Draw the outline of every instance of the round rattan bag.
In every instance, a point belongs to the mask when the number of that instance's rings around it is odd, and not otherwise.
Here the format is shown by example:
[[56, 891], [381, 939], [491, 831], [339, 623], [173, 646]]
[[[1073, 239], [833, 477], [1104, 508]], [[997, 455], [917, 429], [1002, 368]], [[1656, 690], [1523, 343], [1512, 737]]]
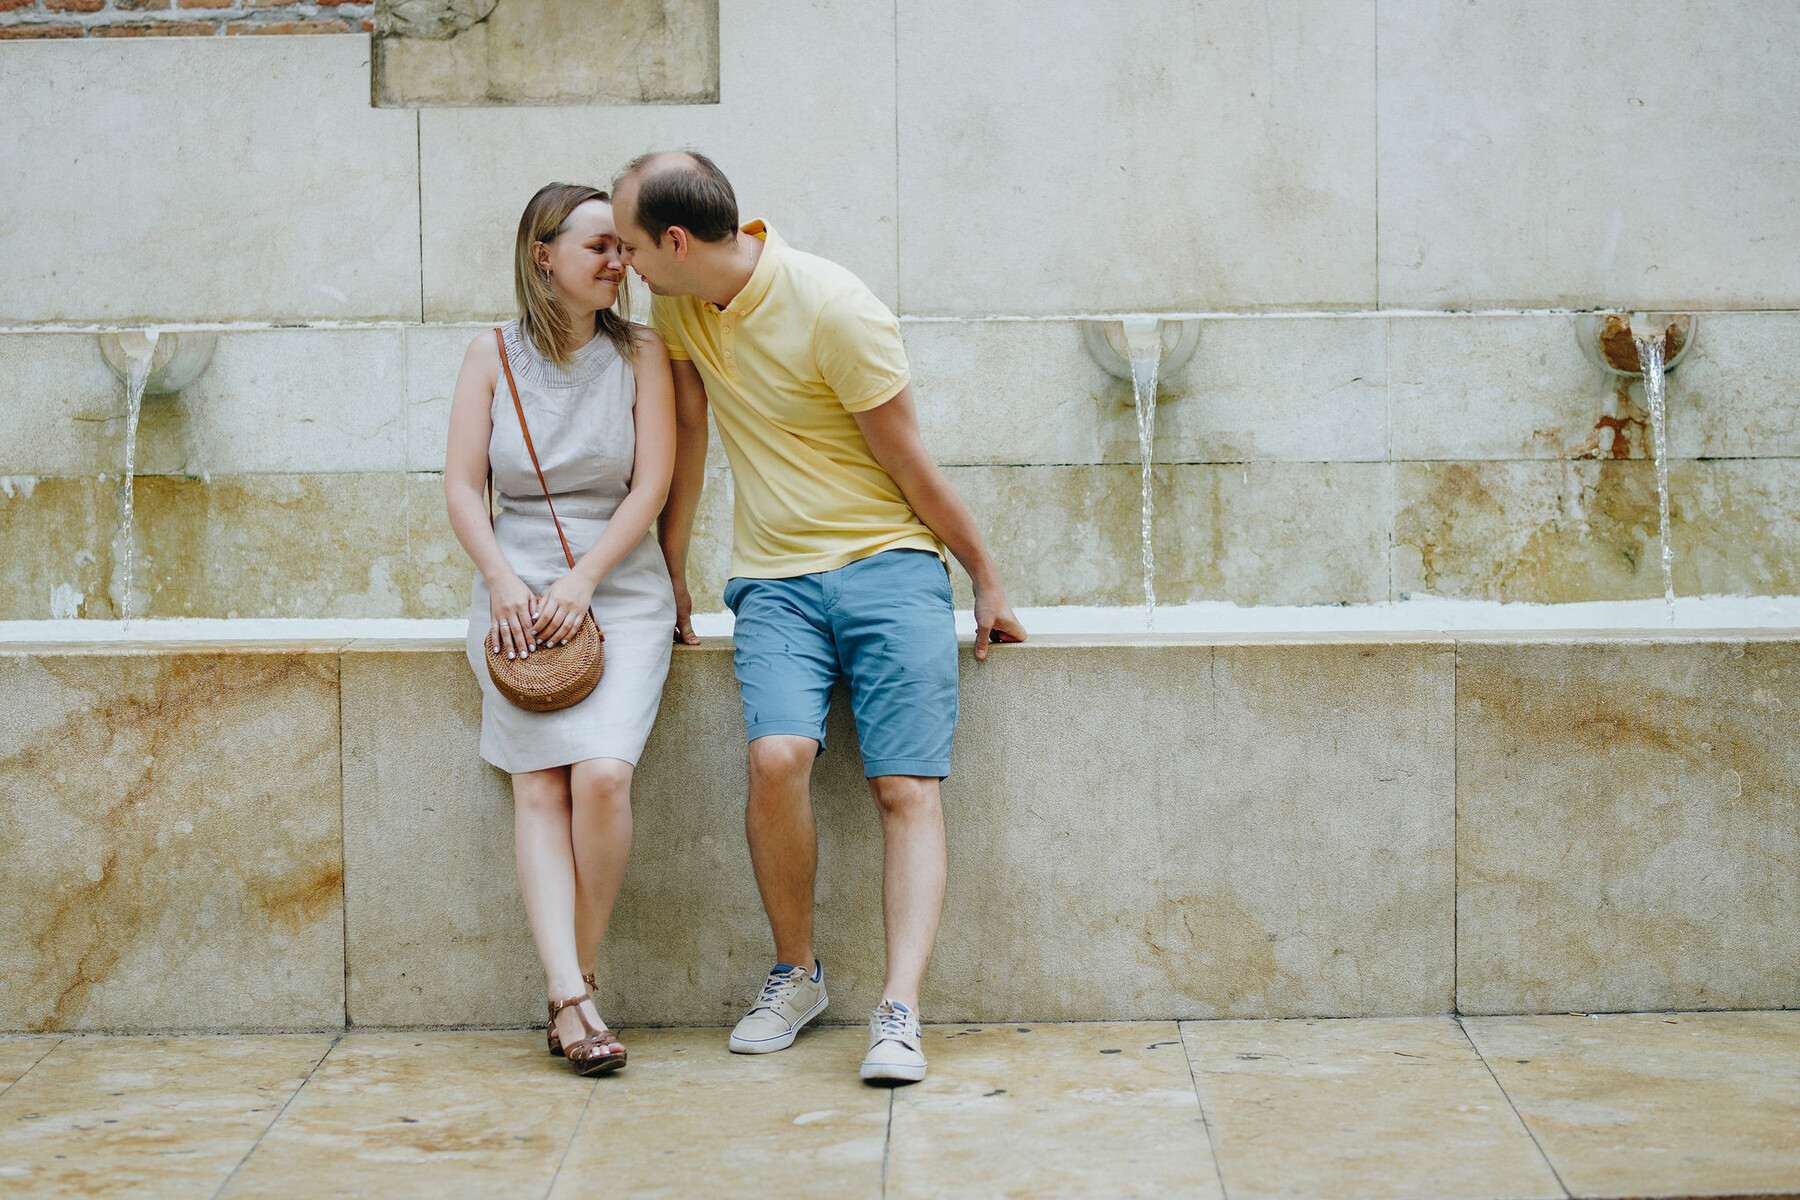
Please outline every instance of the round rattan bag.
[[509, 659], [498, 649], [495, 632], [491, 629], [485, 641], [490, 676], [501, 695], [516, 706], [531, 711], [550, 711], [572, 706], [588, 696], [598, 684], [603, 670], [603, 637], [590, 611], [584, 615], [574, 637], [561, 646], [542, 644], [528, 655]]

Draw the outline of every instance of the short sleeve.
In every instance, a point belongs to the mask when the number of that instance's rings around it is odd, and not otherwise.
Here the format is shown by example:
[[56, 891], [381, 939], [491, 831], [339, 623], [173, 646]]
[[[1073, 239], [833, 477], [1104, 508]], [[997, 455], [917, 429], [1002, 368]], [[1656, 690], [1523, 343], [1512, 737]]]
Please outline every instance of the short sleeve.
[[909, 381], [909, 369], [896, 318], [867, 288], [858, 287], [841, 292], [826, 303], [815, 326], [813, 339], [815, 364], [846, 410], [857, 413], [876, 407], [897, 395]]
[[689, 361], [691, 357], [680, 334], [680, 323], [675, 308], [675, 301], [669, 298], [653, 294], [651, 301], [651, 325], [663, 339], [667, 348], [669, 359], [677, 361]]

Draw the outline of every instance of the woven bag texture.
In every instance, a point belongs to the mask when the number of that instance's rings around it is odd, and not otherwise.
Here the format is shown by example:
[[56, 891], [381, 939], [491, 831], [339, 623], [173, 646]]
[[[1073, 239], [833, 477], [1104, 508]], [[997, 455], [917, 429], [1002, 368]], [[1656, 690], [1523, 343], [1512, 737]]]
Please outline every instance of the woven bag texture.
[[603, 638], [590, 612], [584, 615], [575, 635], [565, 645], [541, 645], [527, 656], [510, 659], [497, 652], [497, 633], [490, 630], [485, 642], [490, 675], [499, 693], [516, 706], [529, 711], [550, 711], [575, 705], [591, 693], [601, 678], [604, 658]]

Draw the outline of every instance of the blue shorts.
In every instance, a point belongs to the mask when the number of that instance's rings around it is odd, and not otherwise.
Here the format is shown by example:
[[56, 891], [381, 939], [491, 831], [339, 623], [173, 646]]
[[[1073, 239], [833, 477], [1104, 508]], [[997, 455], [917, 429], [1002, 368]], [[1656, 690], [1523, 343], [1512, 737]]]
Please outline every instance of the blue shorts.
[[953, 735], [958, 713], [958, 657], [950, 581], [944, 563], [928, 550], [901, 549], [882, 552], [836, 570], [782, 579], [732, 578], [723, 597], [736, 616], [734, 666], [740, 686], [748, 739], [780, 734], [810, 737], [823, 744], [832, 687], [841, 678], [848, 682], [866, 776], [904, 775], [941, 778], [949, 775]]

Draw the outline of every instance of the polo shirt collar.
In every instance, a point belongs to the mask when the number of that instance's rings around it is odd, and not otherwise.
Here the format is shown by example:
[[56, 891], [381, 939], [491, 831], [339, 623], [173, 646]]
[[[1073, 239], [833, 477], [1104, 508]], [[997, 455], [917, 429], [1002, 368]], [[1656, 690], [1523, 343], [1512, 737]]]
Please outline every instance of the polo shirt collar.
[[737, 316], [747, 315], [765, 298], [771, 286], [786, 244], [761, 220], [755, 220], [743, 227], [743, 232], [761, 238], [766, 243], [750, 279], [722, 312]]

